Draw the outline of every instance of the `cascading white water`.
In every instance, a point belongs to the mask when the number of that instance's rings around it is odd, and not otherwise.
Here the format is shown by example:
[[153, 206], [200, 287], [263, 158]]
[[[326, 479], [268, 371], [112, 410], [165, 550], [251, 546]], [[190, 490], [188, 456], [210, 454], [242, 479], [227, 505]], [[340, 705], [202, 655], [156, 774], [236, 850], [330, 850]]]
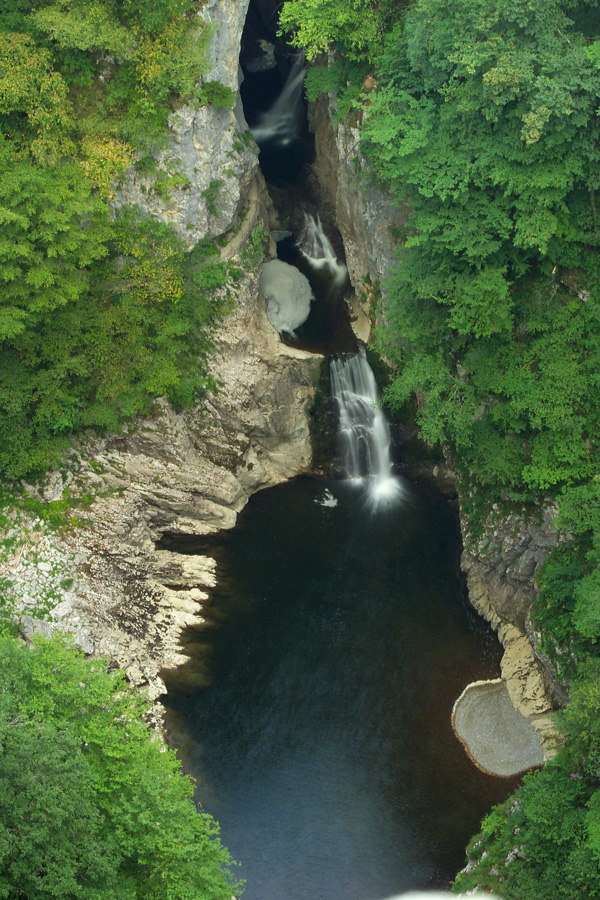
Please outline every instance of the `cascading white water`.
[[347, 278], [347, 269], [345, 265], [338, 261], [335, 251], [323, 228], [320, 217], [304, 212], [304, 222], [299, 241], [299, 245], [302, 253], [310, 261], [312, 266], [317, 269], [325, 269], [330, 272], [332, 279], [332, 288], [341, 286]]
[[345, 473], [348, 478], [367, 485], [370, 497], [375, 503], [391, 501], [402, 493], [401, 481], [393, 475], [390, 451], [390, 437], [388, 424], [378, 399], [377, 385], [363, 346], [356, 355], [341, 354], [331, 361], [331, 390], [339, 410], [339, 436], [344, 462]]
[[294, 60], [288, 76], [281, 93], [271, 108], [262, 115], [258, 125], [251, 130], [257, 144], [273, 143], [286, 146], [293, 142], [298, 135], [302, 116], [302, 93], [303, 83], [306, 72], [306, 65], [304, 57], [300, 56]]

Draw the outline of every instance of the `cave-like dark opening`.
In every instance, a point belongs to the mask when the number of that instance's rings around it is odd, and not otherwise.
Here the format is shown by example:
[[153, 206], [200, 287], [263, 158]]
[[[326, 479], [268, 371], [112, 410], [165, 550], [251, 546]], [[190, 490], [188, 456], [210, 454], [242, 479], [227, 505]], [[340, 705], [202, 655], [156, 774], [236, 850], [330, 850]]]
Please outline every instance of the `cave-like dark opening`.
[[[267, 0], [250, 0], [242, 41], [240, 60], [243, 76], [240, 92], [246, 119], [259, 147], [259, 164], [264, 175], [275, 212], [271, 226], [276, 234], [278, 258], [300, 270], [308, 279], [315, 298], [306, 321], [292, 332], [281, 332], [284, 342], [326, 355], [356, 349], [356, 341], [350, 325], [344, 296], [350, 285], [345, 274], [343, 244], [332, 216], [324, 216], [319, 199], [319, 186], [312, 167], [315, 155], [315, 141], [309, 127], [308, 107], [304, 94], [303, 85], [306, 68], [304, 58], [277, 33], [280, 4]], [[307, 231], [324, 241], [326, 249], [311, 240], [307, 243]]]
[[[251, 0], [243, 33], [240, 60], [243, 76], [240, 92], [246, 119], [251, 130], [256, 131], [281, 95], [294, 64], [298, 67], [299, 54], [297, 50], [286, 43], [284, 37], [278, 35], [278, 17], [281, 3], [274, 3], [269, 0]], [[314, 140], [309, 130], [306, 104], [300, 90], [298, 107], [293, 116], [291, 109], [286, 110], [294, 120], [284, 138], [279, 134], [270, 138], [266, 135], [258, 139], [260, 150], [260, 165], [268, 183], [283, 189], [302, 190], [303, 171], [314, 160]]]

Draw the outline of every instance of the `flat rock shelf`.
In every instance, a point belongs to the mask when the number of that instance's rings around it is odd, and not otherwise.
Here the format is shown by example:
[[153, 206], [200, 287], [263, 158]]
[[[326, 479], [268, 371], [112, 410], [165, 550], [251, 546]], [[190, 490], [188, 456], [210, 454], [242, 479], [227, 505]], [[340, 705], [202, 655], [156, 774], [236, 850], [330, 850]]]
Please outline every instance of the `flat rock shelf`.
[[502, 678], [470, 683], [455, 703], [452, 716], [452, 724], [455, 732], [472, 760], [483, 772], [504, 777], [517, 775], [544, 763], [544, 756], [539, 735], [522, 714], [513, 708], [508, 692], [506, 683]]

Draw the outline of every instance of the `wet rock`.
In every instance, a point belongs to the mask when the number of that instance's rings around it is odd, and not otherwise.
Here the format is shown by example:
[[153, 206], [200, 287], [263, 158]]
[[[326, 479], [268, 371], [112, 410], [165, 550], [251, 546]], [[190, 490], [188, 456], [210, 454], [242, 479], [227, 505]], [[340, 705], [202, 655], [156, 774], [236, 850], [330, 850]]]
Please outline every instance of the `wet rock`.
[[463, 516], [463, 534], [466, 546], [461, 559], [461, 566], [465, 574], [471, 603], [496, 631], [504, 649], [501, 669], [508, 696], [515, 710], [529, 722], [539, 735], [546, 760], [556, 753], [556, 734], [550, 713], [561, 703], [553, 674], [536, 651], [534, 642], [528, 628], [528, 613], [536, 593], [535, 576], [552, 549], [565, 539], [552, 526], [557, 510], [555, 504], [547, 503], [534, 515], [516, 512], [503, 515], [499, 507], [495, 507], [484, 524], [484, 534], [478, 541], [471, 540], [468, 524]]

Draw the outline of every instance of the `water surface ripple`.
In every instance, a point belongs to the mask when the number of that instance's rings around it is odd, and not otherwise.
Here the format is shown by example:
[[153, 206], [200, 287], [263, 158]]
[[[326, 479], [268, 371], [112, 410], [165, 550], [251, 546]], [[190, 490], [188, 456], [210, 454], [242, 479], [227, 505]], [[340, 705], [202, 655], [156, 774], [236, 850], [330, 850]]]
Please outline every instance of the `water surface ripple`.
[[236, 528], [210, 548], [219, 561], [220, 585], [209, 613], [213, 624], [201, 637], [213, 681], [204, 689], [169, 688], [170, 725], [183, 750], [185, 768], [199, 779], [198, 799], [221, 823], [222, 837], [247, 880], [244, 900], [375, 900], [413, 888], [445, 885], [463, 862], [464, 847], [486, 809], [506, 796], [514, 782], [490, 778], [474, 768], [450, 730], [452, 702], [471, 679], [498, 675], [499, 648], [494, 638], [466, 604], [459, 575], [457, 523], [444, 501], [408, 484], [398, 507], [372, 511], [361, 492], [348, 484], [303, 478], [252, 497]]

